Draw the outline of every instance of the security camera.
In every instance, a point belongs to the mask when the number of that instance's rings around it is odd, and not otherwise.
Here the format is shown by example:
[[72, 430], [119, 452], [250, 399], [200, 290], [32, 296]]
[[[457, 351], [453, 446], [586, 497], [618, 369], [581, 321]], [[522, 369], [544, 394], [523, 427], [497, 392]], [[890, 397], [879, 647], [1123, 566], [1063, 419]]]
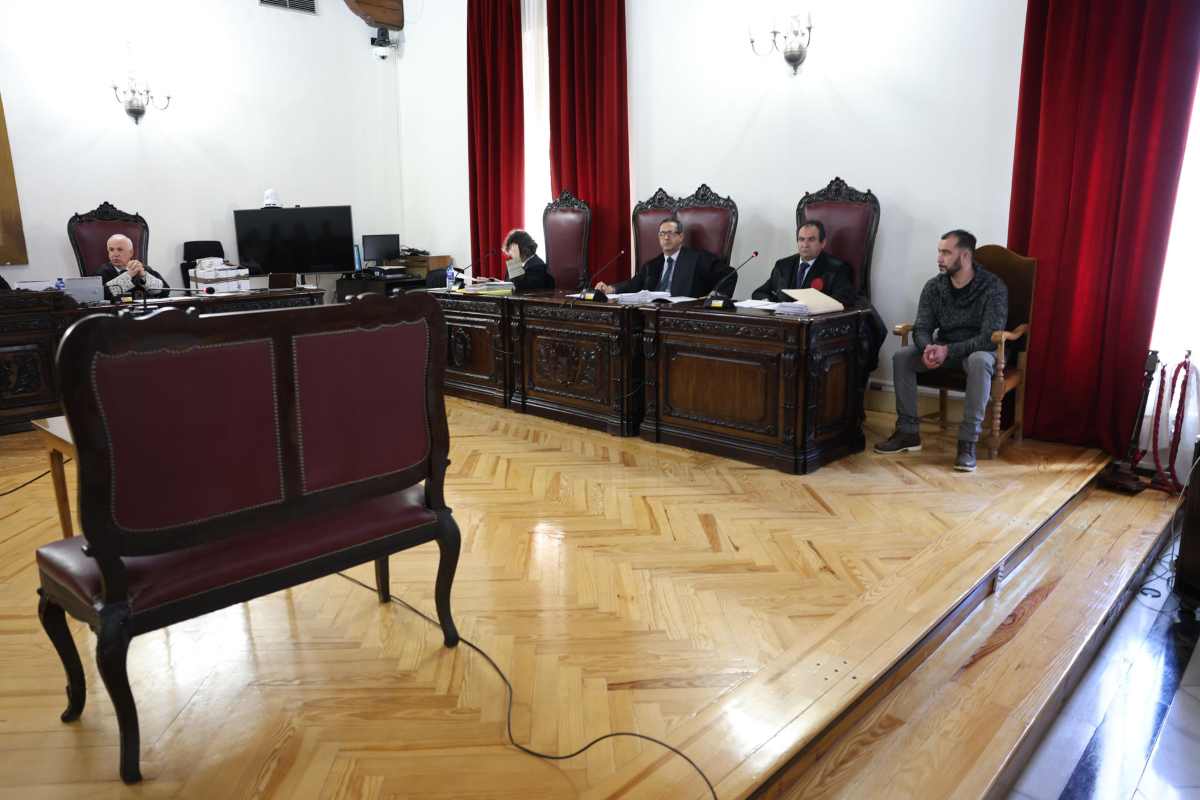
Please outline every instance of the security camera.
[[371, 38], [372, 51], [375, 57], [382, 61], [387, 60], [393, 51], [398, 49], [399, 41], [390, 39], [389, 29], [381, 27], [377, 29], [377, 35]]

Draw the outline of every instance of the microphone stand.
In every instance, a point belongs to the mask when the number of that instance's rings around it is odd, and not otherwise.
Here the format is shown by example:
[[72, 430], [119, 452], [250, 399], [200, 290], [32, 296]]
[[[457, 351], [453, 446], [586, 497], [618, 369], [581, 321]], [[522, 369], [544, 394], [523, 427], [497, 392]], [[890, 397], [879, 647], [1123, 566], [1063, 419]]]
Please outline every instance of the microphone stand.
[[719, 296], [716, 293], [723, 283], [737, 274], [740, 269], [747, 263], [758, 255], [758, 251], [756, 250], [731, 272], [720, 279], [703, 301], [702, 308], [723, 310], [735, 306], [732, 299]]
[[[587, 302], [603, 303], [607, 303], [608, 297], [605, 292], [597, 288], [585, 289], [580, 292], [580, 299]], [[605, 270], [627, 252], [623, 248], [619, 253], [614, 256], [599, 269], [596, 274], [598, 276], [603, 274]]]

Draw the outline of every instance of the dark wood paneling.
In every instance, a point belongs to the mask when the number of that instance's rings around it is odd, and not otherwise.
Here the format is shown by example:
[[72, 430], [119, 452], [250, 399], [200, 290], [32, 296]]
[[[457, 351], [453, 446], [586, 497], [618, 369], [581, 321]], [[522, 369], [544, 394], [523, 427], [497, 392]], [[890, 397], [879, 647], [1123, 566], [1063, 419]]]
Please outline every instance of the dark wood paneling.
[[504, 407], [509, 403], [512, 373], [507, 345], [508, 315], [507, 298], [494, 296], [448, 295], [443, 292], [432, 292], [442, 307], [447, 327], [447, 364], [445, 389], [448, 394]]
[[863, 449], [861, 390], [857, 389], [862, 368], [860, 343], [862, 311], [851, 311], [800, 320], [751, 311], [703, 311], [691, 305], [643, 309], [646, 368], [646, 412], [640, 434], [648, 440], [666, 442], [794, 472], [808, 472], [840, 456]]
[[615, 435], [636, 435], [641, 413], [641, 385], [640, 318], [634, 309], [622, 306], [581, 304], [557, 294], [513, 297], [510, 340], [514, 345], [514, 409], [607, 431]]

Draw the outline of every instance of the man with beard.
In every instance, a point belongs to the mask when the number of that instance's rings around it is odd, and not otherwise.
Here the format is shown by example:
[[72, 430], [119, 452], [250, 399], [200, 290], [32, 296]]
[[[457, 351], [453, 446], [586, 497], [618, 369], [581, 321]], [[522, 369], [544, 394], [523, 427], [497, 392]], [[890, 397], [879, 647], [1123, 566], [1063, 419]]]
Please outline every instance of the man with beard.
[[944, 234], [938, 245], [937, 262], [940, 274], [927, 281], [921, 293], [911, 343], [893, 355], [893, 375], [898, 419], [895, 431], [890, 438], [874, 446], [875, 453], [890, 454], [921, 451], [917, 402], [917, 373], [944, 367], [964, 371], [967, 377], [963, 419], [959, 429], [955, 470], [974, 471], [976, 467], [976, 447], [995, 369], [995, 356], [990, 335], [1005, 328], [1008, 310], [1008, 293], [1003, 281], [974, 261], [976, 238], [965, 230], [957, 229]]

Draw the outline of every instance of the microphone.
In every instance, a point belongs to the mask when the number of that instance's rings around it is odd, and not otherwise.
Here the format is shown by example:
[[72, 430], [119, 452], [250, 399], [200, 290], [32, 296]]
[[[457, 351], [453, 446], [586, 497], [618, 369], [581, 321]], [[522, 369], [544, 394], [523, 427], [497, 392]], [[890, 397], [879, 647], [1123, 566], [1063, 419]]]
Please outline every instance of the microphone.
[[199, 294], [204, 294], [211, 295], [216, 293], [215, 287], [210, 286], [202, 288], [163, 288], [160, 292], [176, 293]]
[[[179, 293], [191, 295], [211, 295], [216, 294], [216, 290], [212, 286], [201, 288], [164, 288], [159, 290], [159, 294], [174, 293]], [[121, 297], [136, 297], [138, 294], [144, 297], [146, 293], [143, 281], [143, 285], [135, 287], [133, 291], [122, 293]]]
[[750, 261], [758, 256], [759, 252], [755, 250], [731, 272], [722, 277], [716, 284], [705, 299], [702, 307], [708, 309], [723, 309], [734, 304], [727, 298], [717, 296], [717, 290], [729, 279], [736, 276], [737, 272]]
[[[598, 289], [586, 289], [581, 285], [580, 299], [587, 301], [605, 303], [608, 299], [606, 293]], [[597, 277], [601, 275], [621, 257], [627, 252], [623, 249], [605, 263], [596, 273]], [[581, 284], [586, 284], [588, 276], [585, 275], [581, 280]]]

